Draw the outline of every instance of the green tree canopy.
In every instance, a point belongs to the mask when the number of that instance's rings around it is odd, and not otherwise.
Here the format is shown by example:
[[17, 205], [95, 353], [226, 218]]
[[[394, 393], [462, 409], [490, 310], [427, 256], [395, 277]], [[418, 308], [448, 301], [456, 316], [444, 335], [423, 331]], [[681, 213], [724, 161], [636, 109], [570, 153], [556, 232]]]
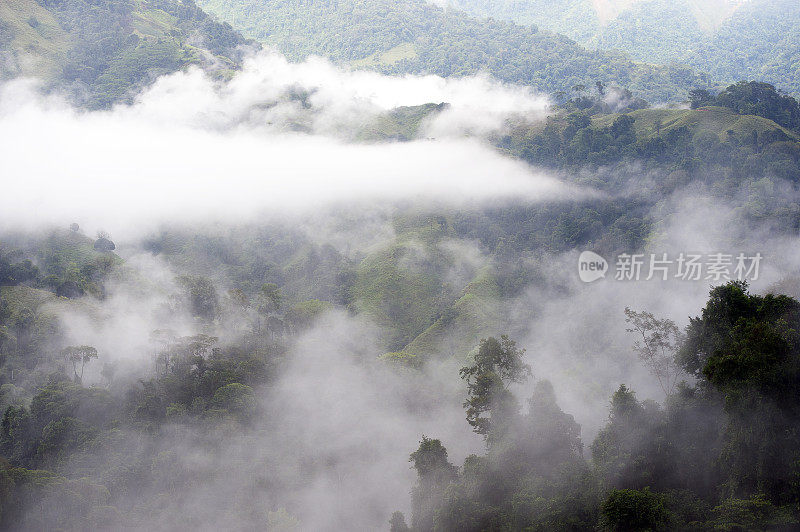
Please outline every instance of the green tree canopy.
[[506, 420], [517, 412], [519, 407], [515, 398], [507, 388], [512, 383], [521, 383], [531, 376], [531, 369], [523, 360], [524, 350], [517, 348], [516, 343], [503, 334], [500, 339], [492, 338], [481, 340], [473, 365], [460, 369], [460, 376], [467, 382], [468, 396], [464, 403], [467, 413], [467, 420], [475, 432], [488, 437], [493, 430], [501, 431]]

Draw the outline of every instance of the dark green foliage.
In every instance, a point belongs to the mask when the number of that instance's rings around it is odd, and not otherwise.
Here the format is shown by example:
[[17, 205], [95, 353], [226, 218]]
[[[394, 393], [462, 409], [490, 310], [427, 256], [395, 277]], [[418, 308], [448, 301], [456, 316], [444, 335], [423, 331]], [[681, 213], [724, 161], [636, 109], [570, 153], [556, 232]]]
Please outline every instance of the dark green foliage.
[[108, 237], [104, 236], [100, 236], [93, 245], [93, 247], [96, 251], [105, 252], [109, 252], [115, 250], [115, 244]]
[[133, 30], [131, 17], [136, 4], [131, 0], [116, 1], [104, 0], [89, 3], [85, 0], [45, 0], [43, 4], [53, 11], [62, 27], [75, 35], [80, 44], [69, 53], [67, 63], [64, 67], [64, 76], [66, 80], [73, 81], [78, 80], [89, 83], [96, 79], [107, 64], [125, 44], [127, 34]]
[[[147, 505], [156, 504], [140, 494], [150, 492], [172, 492], [198, 475], [188, 470], [174, 451], [159, 451], [159, 447], [166, 426], [197, 424], [202, 434], [232, 425], [245, 432], [258, 408], [256, 392], [251, 386], [260, 386], [270, 377], [276, 355], [252, 355], [239, 345], [229, 346], [224, 350], [215, 347], [216, 338], [201, 334], [180, 338], [163, 331], [154, 337], [169, 340], [163, 346], [166, 363], [153, 378], [136, 383], [124, 382], [114, 385], [109, 378], [109, 389], [84, 387], [69, 377], [76, 371], [68, 366], [51, 375], [46, 384], [32, 390], [5, 384], [0, 399], [5, 406], [0, 432], [0, 454], [14, 464], [10, 470], [0, 459], [0, 523], [13, 529], [39, 529], [68, 528], [79, 521], [92, 528], [117, 528], [130, 522], [126, 506], [131, 497]], [[80, 365], [87, 350], [81, 345], [64, 351]], [[18, 393], [31, 394], [27, 408], [25, 395], [17, 398]], [[26, 511], [45, 506], [47, 511]]]
[[[506, 387], [508, 383], [524, 381], [531, 371], [522, 361], [523, 352], [505, 335], [499, 340], [492, 338], [481, 342], [473, 366], [461, 370], [469, 385], [468, 420], [477, 432], [488, 435], [491, 444], [485, 457], [469, 456], [460, 473], [447, 462], [447, 452], [439, 441], [423, 437], [420, 448], [410, 456], [420, 477], [413, 491], [413, 530], [473, 530], [498, 529], [565, 530], [586, 528], [596, 522], [595, 486], [590, 472], [583, 459], [579, 425], [558, 407], [552, 386], [547, 380], [537, 383], [526, 415], [519, 414], [517, 401]], [[491, 418], [481, 417], [484, 412], [490, 412]]]
[[648, 99], [659, 101], [674, 99], [695, 83], [703, 84], [707, 80], [687, 69], [667, 68], [633, 62], [616, 54], [586, 50], [563, 36], [539, 30], [534, 26], [523, 26], [491, 19], [479, 20], [459, 11], [442, 9], [423, 0], [392, 1], [345, 0], [334, 2], [284, 2], [273, 0], [258, 0], [245, 3], [228, 0], [202, 0], [201, 5], [238, 27], [249, 36], [272, 44], [294, 60], [313, 54], [327, 56], [338, 62], [352, 62], [390, 73], [431, 73], [447, 77], [470, 75], [485, 71], [504, 81], [529, 85], [546, 92], [568, 91], [575, 85], [594, 86], [598, 80], [628, 88]]
[[518, 409], [518, 404], [507, 388], [509, 384], [523, 382], [531, 375], [530, 367], [523, 362], [524, 351], [517, 348], [515, 343], [504, 335], [499, 340], [492, 338], [481, 340], [475, 359], [474, 365], [462, 368], [459, 375], [467, 382], [468, 397], [464, 404], [467, 411], [467, 420], [475, 432], [485, 436], [488, 442], [495, 440], [507, 429], [507, 425]]
[[562, 412], [556, 403], [552, 386], [546, 381], [539, 382], [529, 402], [529, 412], [521, 417], [501, 435], [495, 434], [495, 442], [485, 457], [471, 456], [465, 460], [460, 476], [446, 461], [446, 452], [438, 441], [426, 439], [412, 458], [426, 457], [431, 465], [423, 470], [444, 472], [444, 478], [426, 484], [421, 475], [412, 497], [422, 493], [422, 487], [426, 485], [435, 496], [424, 503], [415, 502], [412, 530], [458, 530], [473, 531], [489, 529], [538, 530], [564, 530], [587, 529], [597, 522], [596, 488], [590, 472], [581, 455], [580, 428], [571, 416]]
[[171, 421], [210, 418], [230, 417], [246, 424], [257, 411], [257, 400], [252, 386], [263, 384], [274, 374], [274, 361], [268, 359], [269, 355], [260, 357], [238, 349], [230, 349], [225, 353], [215, 346], [217, 338], [204, 335], [177, 338], [170, 335], [168, 331], [154, 331], [153, 339], [164, 338], [159, 345], [156, 359], [158, 376], [128, 391], [125, 409], [135, 422], [146, 428], [155, 429], [170, 417]]
[[86, 446], [92, 442], [97, 436], [98, 431], [92, 427], [74, 418], [64, 417], [45, 426], [43, 430], [37, 452], [37, 462], [48, 466], [60, 459], [66, 459], [73, 453], [87, 450]]
[[412, 530], [433, 530], [434, 512], [443, 499], [445, 488], [456, 479], [457, 469], [448, 462], [446, 449], [442, 445], [440, 440], [432, 439], [423, 436], [419, 448], [410, 455], [409, 461], [413, 463], [418, 475], [418, 481], [412, 492], [412, 503], [413, 509]]
[[[142, 40], [134, 47], [127, 50], [109, 62], [103, 72], [93, 80], [94, 89], [97, 94], [97, 105], [105, 107], [121, 100], [130, 99], [137, 89], [144, 83], [154, 80], [158, 76], [174, 72], [190, 62], [186, 52], [176, 41], [164, 41]], [[98, 244], [103, 247], [97, 249], [101, 251], [108, 251], [113, 250], [113, 242], [102, 242], [98, 239]]]
[[0, 286], [15, 286], [21, 284], [49, 290], [63, 297], [76, 298], [87, 293], [102, 298], [104, 294], [103, 281], [114, 266], [119, 263], [118, 257], [105, 248], [101, 251], [93, 247], [94, 242], [77, 231], [56, 230], [41, 238], [26, 241], [18, 246], [6, 245], [0, 247]]
[[[521, 350], [506, 337], [481, 341], [473, 364], [462, 372], [468, 383], [467, 410], [472, 409], [471, 424], [492, 440], [485, 455], [468, 457], [460, 470], [450, 463], [443, 442], [425, 437], [410, 458], [419, 478], [413, 494], [412, 530], [585, 530], [600, 525], [612, 530], [725, 528], [766, 529], [794, 524], [797, 518], [800, 470], [798, 449], [797, 334], [800, 304], [787, 296], [751, 295], [743, 283], [733, 283], [714, 289], [700, 317], [692, 319], [679, 359], [699, 382], [679, 385], [661, 407], [651, 401], [641, 401], [624, 385], [613, 395], [609, 420], [591, 445], [591, 460], [584, 458], [580, 426], [557, 405], [555, 388], [546, 381], [536, 383], [526, 410], [520, 408], [509, 384], [522, 381], [529, 373]], [[180, 337], [163, 329], [152, 336], [157, 369], [151, 379], [104, 389], [78, 386], [63, 371], [21, 397], [15, 389], [3, 388], [4, 414], [0, 432], [0, 453], [15, 465], [0, 477], [0, 509], [34, 501], [75, 490], [94, 494], [79, 500], [67, 498], [32, 528], [42, 528], [80, 518], [107, 523], [128, 522], [117, 506], [138, 490], [156, 489], [171, 494], [194, 479], [174, 450], [146, 448], [131, 462], [106, 455], [122, 440], [138, 441], [193, 425], [209, 431], [226, 426], [247, 433], [258, 410], [258, 386], [269, 381], [281, 364], [282, 346], [268, 343], [254, 321], [237, 344], [218, 346], [217, 338], [202, 334]], [[276, 318], [292, 296], [276, 283], [262, 292], [264, 313]], [[217, 318], [232, 305], [256, 315], [260, 284], [253, 283], [253, 306], [247, 294], [229, 300], [216, 297]], [[35, 312], [22, 317], [17, 335], [21, 339], [36, 320]], [[647, 313], [630, 313], [634, 327], [640, 322], [665, 324]], [[69, 472], [68, 464], [95, 481], [78, 481], [60, 476]], [[452, 230], [469, 232], [471, 221], [462, 217]], [[390, 525], [402, 531], [405, 520], [395, 514]], [[522, 211], [505, 213], [510, 225]], [[191, 282], [208, 288], [214, 284], [193, 278]], [[555, 227], [570, 228], [566, 218]], [[496, 256], [505, 254], [498, 240]], [[415, 226], [406, 219], [397, 226]]]
[[[669, 487], [687, 490], [694, 502], [701, 501], [701, 506], [714, 500], [719, 495], [718, 488], [720, 475], [719, 462], [709, 458], [719, 456], [722, 445], [722, 439], [725, 423], [723, 407], [717, 394], [704, 392], [685, 383], [680, 383], [676, 392], [665, 401], [665, 424], [663, 431], [671, 451], [667, 456], [673, 465], [667, 478], [671, 483], [664, 487]], [[695, 511], [694, 515], [685, 520], [690, 521], [706, 518], [701, 511]], [[659, 486], [661, 482], [653, 482], [651, 476], [651, 482], [637, 487], [646, 485]]]
[[449, 4], [471, 13], [529, 24], [565, 34], [579, 43], [604, 50], [618, 49], [637, 60], [655, 63], [688, 65], [725, 83], [741, 79], [764, 79], [789, 92], [798, 93], [800, 86], [797, 67], [800, 56], [800, 41], [795, 29], [800, 11], [800, 6], [793, 0], [755, 0], [744, 2], [729, 1], [653, 0], [638, 2], [610, 2], [596, 3], [579, 0], [529, 0], [524, 2], [501, 0], [454, 0]]
[[[537, 383], [526, 415], [520, 415], [512, 396], [502, 395], [508, 421], [500, 433], [486, 422], [478, 427], [492, 429], [494, 440], [485, 457], [471, 456], [437, 501], [438, 507], [423, 508], [428, 523], [419, 530], [445, 530], [524, 529], [543, 530], [600, 528], [619, 531], [691, 529], [754, 530], [791, 529], [798, 521], [800, 461], [797, 427], [800, 421], [799, 345], [796, 332], [800, 323], [800, 303], [786, 296], [748, 294], [746, 283], [734, 282], [712, 289], [702, 316], [692, 319], [676, 359], [699, 380], [695, 385], [680, 383], [661, 406], [651, 401], [639, 402], [632, 390], [623, 385], [613, 394], [608, 422], [591, 445], [591, 463], [583, 461], [579, 426], [557, 407], [552, 386], [546, 382]], [[491, 363], [480, 365], [477, 361], [469, 375], [496, 374]], [[633, 324], [660, 321], [643, 313], [631, 313]], [[498, 377], [479, 390], [507, 390]], [[446, 456], [438, 443], [432, 456]], [[486, 355], [503, 350], [490, 348], [482, 343]], [[483, 356], [480, 360], [493, 361], [501, 357]]]
[[642, 490], [613, 490], [601, 504], [601, 524], [607, 530], [623, 532], [634, 531], [650, 531], [669, 530], [670, 514], [666, 507], [664, 497], [646, 488]]
[[212, 408], [220, 409], [233, 414], [244, 420], [253, 416], [256, 408], [256, 401], [253, 390], [249, 386], [239, 383], [231, 383], [217, 389], [211, 399], [210, 404]]
[[691, 109], [696, 109], [708, 105], [714, 105], [716, 102], [716, 96], [706, 89], [695, 89], [689, 92], [689, 100]]
[[[500, 140], [499, 144], [531, 163], [559, 168], [598, 167], [618, 164], [623, 175], [627, 164], [639, 164], [662, 173], [681, 172], [692, 178], [709, 180], [706, 176], [720, 174], [737, 184], [757, 176], [776, 177], [795, 181], [800, 173], [800, 157], [796, 148], [797, 143], [774, 123], [772, 130], [761, 133], [755, 130], [739, 132], [731, 130], [724, 137], [713, 131], [694, 131], [686, 126], [674, 126], [662, 132], [657, 122], [652, 130], [634, 128], [635, 115], [619, 115], [608, 126], [600, 127], [597, 122], [608, 124], [607, 120], [597, 120], [602, 114], [589, 115], [584, 112], [576, 112], [561, 117], [549, 118], [546, 127], [531, 131], [520, 129]], [[778, 118], [777, 114], [788, 116], [795, 112], [787, 109], [778, 113], [763, 113]], [[735, 111], [761, 111], [760, 109], [738, 106]], [[666, 188], [684, 184], [666, 181], [660, 185]], [[696, 120], [703, 122], [701, 114], [711, 112], [700, 108]], [[697, 105], [721, 104], [699, 99]], [[615, 183], [601, 183], [607, 187]]]
[[675, 450], [666, 433], [664, 414], [655, 403], [649, 402], [641, 403], [636, 400], [635, 394], [622, 384], [612, 397], [609, 422], [600, 432], [591, 446], [592, 460], [606, 486], [625, 488], [639, 488], [647, 486], [663, 489], [676, 487], [676, 481], [674, 477]]
[[707, 105], [717, 105], [731, 109], [740, 115], [754, 115], [767, 118], [786, 128], [798, 130], [800, 126], [800, 104], [795, 98], [778, 92], [773, 85], [763, 82], [749, 81], [742, 81], [729, 87], [715, 96], [706, 90], [698, 89], [690, 92], [690, 101], [693, 109]]
[[34, 448], [34, 442], [37, 435], [33, 427], [33, 422], [29, 412], [22, 406], [9, 406], [5, 411], [0, 429], [0, 450], [3, 456], [15, 463], [26, 463], [33, 458]]
[[479, 242], [482, 248], [494, 256], [496, 267], [495, 279], [503, 298], [516, 295], [532, 282], [545, 282], [540, 267], [532, 261], [522, 260], [522, 256], [534, 257], [547, 252], [557, 253], [575, 248], [590, 247], [600, 253], [611, 255], [617, 252], [637, 250], [650, 233], [651, 223], [643, 201], [639, 199], [623, 199], [617, 198], [613, 201], [562, 202], [558, 204], [520, 205], [513, 204], [486, 210], [478, 213], [460, 212], [453, 215], [453, 228], [458, 237]]
[[[620, 389], [614, 397], [611, 420], [593, 444], [593, 454], [598, 465], [613, 463], [632, 465], [633, 477], [626, 473], [616, 477], [607, 470], [604, 474], [614, 485], [628, 487], [658, 486], [662, 489], [691, 486], [702, 498], [711, 496], [713, 482], [727, 496], [740, 498], [762, 493], [775, 507], [798, 501], [791, 487], [797, 466], [797, 435], [800, 371], [800, 352], [795, 331], [800, 320], [800, 303], [786, 296], [760, 296], [748, 294], [746, 283], [732, 282], [713, 289], [701, 316], [690, 320], [686, 341], [677, 355], [685, 369], [701, 379], [696, 390], [683, 385], [668, 404], [666, 425], [657, 416], [652, 419], [627, 390]], [[674, 473], [685, 463], [693, 464], [694, 475], [675, 478]], [[704, 450], [717, 458], [713, 463], [705, 460], [702, 454]], [[628, 424], [620, 424], [619, 419], [630, 419]], [[608, 449], [613, 449], [615, 458], [611, 459]]]
[[197, 49], [202, 48], [233, 69], [242, 61], [242, 51], [238, 48], [248, 43], [228, 25], [214, 21], [190, 0], [157, 0], [146, 2], [142, 0], [39, 0], [69, 35], [71, 41], [57, 81], [61, 88], [71, 91], [78, 102], [93, 107], [107, 107], [119, 101], [129, 101], [136, 92], [159, 75], [173, 72], [189, 64], [207, 65], [209, 61]]
[[716, 529], [727, 530], [790, 530], [796, 528], [798, 521], [787, 509], [776, 507], [762, 494], [757, 494], [748, 499], [727, 499], [713, 509], [716, 519], [712, 522]]
[[[749, 115], [740, 115], [726, 107], [722, 109], [714, 96], [714, 106], [685, 111], [642, 110], [624, 114], [610, 114], [598, 109], [570, 112], [566, 106], [563, 112], [549, 118], [544, 125], [517, 127], [495, 141], [498, 146], [536, 166], [544, 166], [563, 171], [581, 184], [628, 196], [632, 186], [641, 192], [632, 202], [648, 203], [690, 185], [701, 184], [714, 190], [717, 195], [741, 203], [743, 190], [749, 197], [741, 212], [747, 222], [759, 223], [769, 218], [778, 217], [775, 228], [793, 230], [800, 224], [800, 208], [792, 197], [773, 188], [783, 180], [796, 182], [800, 173], [800, 145], [794, 133], [765, 118]], [[600, 243], [612, 253], [631, 245], [634, 250], [647, 236], [650, 223], [630, 207], [615, 221], [606, 218], [616, 205], [598, 206], [596, 202], [590, 209], [585, 205], [565, 211], [563, 206], [558, 210], [560, 226], [546, 233], [555, 239], [570, 243], [566, 248], [585, 246], [585, 242]], [[528, 214], [527, 218], [517, 222], [529, 227], [543, 217], [539, 214]], [[792, 98], [788, 98], [783, 114], [789, 116], [796, 103]], [[535, 231], [525, 231], [522, 238], [533, 239], [541, 235]], [[707, 96], [695, 93], [696, 102], [699, 106]], [[642, 174], [650, 176], [651, 181], [642, 184]], [[541, 206], [529, 210], [547, 211], [551, 207]], [[759, 109], [782, 107], [777, 105], [760, 105]], [[619, 229], [628, 234], [620, 239]], [[768, 115], [778, 118], [777, 111]]]
[[29, 410], [22, 406], [9, 406], [4, 413], [0, 438], [0, 452], [14, 462], [28, 467], [55, 466], [59, 461], [68, 459], [72, 453], [84, 450], [96, 437], [100, 429], [107, 429], [120, 411], [117, 403], [106, 390], [76, 386], [63, 379], [54, 379], [33, 397]]
[[410, 529], [406, 523], [405, 518], [402, 512], [397, 511], [392, 514], [390, 521], [390, 532], [410, 532]]
[[447, 460], [447, 451], [442, 445], [440, 440], [431, 439], [423, 436], [419, 448], [410, 455], [410, 459], [420, 478], [437, 482], [437, 483], [446, 481], [451, 478], [455, 474], [456, 470]]
[[212, 282], [208, 278], [197, 276], [182, 276], [180, 281], [184, 288], [189, 310], [193, 316], [209, 321], [213, 321], [217, 316], [219, 309], [219, 299], [215, 288]]
[[800, 322], [800, 303], [786, 296], [761, 296], [748, 294], [746, 283], [736, 282], [712, 289], [710, 299], [701, 316], [690, 320], [687, 343], [679, 354], [686, 369], [700, 375], [723, 395], [729, 419], [724, 436], [724, 447], [720, 458], [728, 475], [727, 490], [731, 495], [738, 496], [759, 492], [765, 493], [771, 500], [783, 503], [790, 492], [789, 485], [799, 456], [795, 450], [800, 442], [795, 428], [800, 418], [800, 345], [796, 331]]
[[[240, 304], [256, 308], [266, 302], [260, 291], [264, 284], [273, 284], [284, 296], [290, 292], [294, 297], [290, 300], [284, 297], [280, 301], [282, 306], [312, 299], [327, 301], [352, 298], [353, 266], [330, 244], [320, 245], [312, 242], [305, 233], [296, 227], [280, 225], [261, 228], [240, 228], [223, 237], [176, 230], [153, 235], [143, 242], [146, 249], [171, 261], [185, 271], [202, 276], [211, 270], [227, 277], [245, 298], [239, 298]], [[267, 308], [268, 313], [274, 312], [274, 308]], [[307, 281], [314, 278], [313, 284]]]
[[0, 286], [12, 286], [39, 279], [40, 275], [38, 268], [28, 259], [16, 261], [15, 259], [19, 256], [19, 253], [5, 253], [0, 247]]
[[798, 346], [795, 327], [800, 316], [800, 303], [787, 296], [760, 296], [748, 294], [746, 282], [734, 282], [712, 289], [707, 306], [703, 310], [701, 316], [691, 319], [687, 332], [687, 341], [679, 353], [679, 357], [686, 371], [695, 375], [703, 374], [712, 384], [726, 392], [733, 392], [751, 387], [774, 399], [785, 398], [790, 401], [796, 392], [791, 387], [798, 375]]

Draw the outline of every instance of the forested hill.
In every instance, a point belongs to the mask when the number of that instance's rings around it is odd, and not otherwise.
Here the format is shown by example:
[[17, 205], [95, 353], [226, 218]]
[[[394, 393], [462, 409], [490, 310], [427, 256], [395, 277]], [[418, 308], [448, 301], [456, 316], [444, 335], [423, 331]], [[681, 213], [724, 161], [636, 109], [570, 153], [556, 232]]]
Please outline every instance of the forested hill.
[[689, 65], [721, 82], [733, 82], [745, 79], [757, 79], [767, 81], [788, 92], [800, 93], [800, 34], [796, 30], [800, 9], [800, 4], [794, 0], [658, 0], [623, 1], [557, 0], [529, 0], [522, 2], [510, 2], [502, 0], [451, 0], [449, 4], [477, 16], [490, 16], [523, 24], [531, 24], [567, 35], [588, 48], [604, 50], [616, 49], [626, 53], [636, 60], [666, 64], [674, 62]]
[[202, 0], [199, 4], [251, 37], [275, 46], [294, 60], [313, 54], [329, 57], [336, 62], [371, 68], [387, 73], [430, 73], [445, 76], [467, 75], [485, 71], [506, 82], [528, 84], [547, 92], [568, 91], [576, 85], [593, 85], [598, 81], [619, 85], [650, 101], [682, 100], [689, 88], [708, 85], [708, 80], [687, 68], [665, 67], [636, 63], [621, 55], [587, 50], [561, 35], [507, 22], [474, 18], [458, 10], [444, 10], [423, 0], [349, 0], [318, 2], [263, 0]]
[[[518, 1], [496, 0], [449, 0], [449, 5], [475, 15], [515, 21], [521, 24], [533, 24], [567, 35], [581, 43], [587, 43], [619, 20], [640, 23], [637, 29], [660, 32], [681, 26], [682, 31], [703, 30], [713, 30], [721, 25], [750, 0], [528, 0]], [[670, 9], [668, 27], [656, 27], [652, 24], [659, 19], [663, 24], [665, 15]], [[671, 46], [674, 41], [660, 43], [662, 49]], [[638, 35], [644, 39], [647, 35]]]
[[241, 47], [249, 42], [227, 24], [217, 22], [190, 0], [17, 0], [0, 3], [0, 80], [22, 75], [38, 77], [52, 85], [67, 90], [89, 106], [102, 107], [126, 98], [142, 85], [159, 75], [171, 72], [190, 64], [203, 65], [223, 75], [236, 67], [241, 59]]

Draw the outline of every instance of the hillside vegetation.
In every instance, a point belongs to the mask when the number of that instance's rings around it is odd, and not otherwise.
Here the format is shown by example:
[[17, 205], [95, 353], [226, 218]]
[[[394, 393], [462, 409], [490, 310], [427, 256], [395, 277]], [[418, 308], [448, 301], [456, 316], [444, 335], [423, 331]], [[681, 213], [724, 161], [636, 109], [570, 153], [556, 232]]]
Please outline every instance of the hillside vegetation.
[[[747, 284], [735, 282], [713, 288], [702, 314], [692, 319], [683, 335], [671, 321], [627, 311], [634, 320], [653, 319], [641, 329], [646, 340], [656, 338], [670, 351], [664, 360], [695, 379], [696, 385], [684, 381], [669, 393], [664, 405], [641, 399], [623, 383], [611, 397], [609, 418], [592, 442], [582, 439], [581, 426], [559, 406], [552, 383], [538, 380], [524, 410], [511, 385], [531, 379], [532, 368], [525, 364], [524, 351], [507, 337], [482, 339], [473, 360], [459, 371], [469, 388], [464, 405], [468, 424], [486, 440], [487, 452], [466, 457], [461, 468], [450, 462], [444, 441], [423, 436], [410, 459], [419, 476], [412, 492], [411, 528], [399, 511], [392, 518], [392, 530], [655, 530], [792, 530], [797, 528], [797, 495], [791, 490], [798, 471], [795, 426], [798, 420], [796, 384], [800, 375], [800, 351], [796, 340], [800, 302], [785, 295], [750, 295]], [[675, 330], [675, 341], [664, 339], [663, 330]]]
[[693, 109], [628, 109], [626, 113], [609, 110], [603, 100], [586, 97], [576, 98], [562, 105], [561, 112], [549, 118], [545, 124], [519, 126], [497, 141], [498, 145], [534, 164], [560, 168], [593, 167], [637, 164], [649, 169], [673, 172], [670, 187], [677, 187], [695, 179], [727, 183], [723, 188], [732, 190], [751, 180], [778, 178], [796, 182], [800, 173], [800, 144], [798, 140], [800, 109], [795, 99], [781, 95], [769, 85], [752, 82], [733, 85], [715, 97], [706, 91], [692, 92]]
[[591, 49], [607, 50], [618, 49], [628, 54], [635, 60], [664, 64], [675, 63], [686, 64], [722, 83], [757, 79], [771, 83], [790, 93], [800, 93], [800, 35], [796, 30], [796, 21], [800, 13], [800, 4], [793, 0], [643, 0], [637, 1], [533, 0], [522, 2], [510, 2], [502, 0], [451, 0], [450, 5], [478, 16], [488, 16], [537, 26], [564, 34]]
[[[534, 0], [517, 1], [497, 0], [450, 0], [448, 5], [478, 16], [489, 16], [505, 20], [511, 20], [524, 24], [534, 24], [567, 35], [579, 42], [587, 44], [621, 20], [633, 21], [641, 24], [649, 24], [668, 9], [681, 10], [680, 20], [670, 20], [677, 25], [681, 24], [686, 28], [694, 28], [711, 31], [720, 26], [748, 0], [674, 0], [670, 2], [655, 0]], [[669, 48], [672, 43], [662, 43]]]
[[708, 85], [708, 80], [686, 68], [663, 67], [633, 62], [619, 55], [586, 50], [564, 36], [507, 22], [473, 18], [460, 11], [444, 10], [422, 0], [378, 1], [356, 0], [306, 3], [271, 0], [203, 0], [200, 5], [241, 30], [248, 36], [274, 46], [294, 60], [313, 54], [328, 57], [337, 62], [375, 69], [387, 73], [427, 73], [445, 76], [461, 76], [486, 71], [503, 81], [529, 85], [546, 92], [568, 91], [575, 85], [593, 85], [598, 80], [622, 86], [651, 101], [680, 100], [689, 87]]
[[17, 2], [3, 2], [0, 6], [0, 47], [4, 52], [3, 60], [0, 64], [0, 73], [5, 77], [16, 71], [25, 75], [52, 78], [59, 75], [62, 63], [66, 58], [66, 51], [74, 45], [70, 34], [60, 26], [53, 14], [34, 0], [21, 0]]
[[86, 0], [22, 0], [0, 4], [0, 78], [9, 78], [20, 75], [40, 77], [49, 84], [68, 92], [78, 101], [93, 107], [103, 107], [129, 98], [141, 87], [159, 75], [172, 72], [191, 64], [201, 65], [222, 75], [238, 66], [242, 53], [240, 48], [248, 42], [226, 24], [216, 22], [190, 1], [166, 0], [104, 0], [93, 2]]
[[[0, 530], [239, 530], [544, 531], [797, 530], [800, 518], [800, 301], [781, 292], [800, 294], [796, 248], [800, 225], [800, 103], [768, 83], [748, 80], [717, 88], [690, 69], [635, 63], [620, 54], [589, 51], [564, 36], [530, 26], [475, 18], [419, 0], [201, 0], [227, 22], [218, 22], [188, 0], [0, 0], [0, 61], [4, 78], [31, 74], [77, 101], [68, 119], [106, 124], [111, 143], [131, 156], [77, 150], [66, 135], [96, 139], [95, 129], [64, 128], [45, 172], [36, 157], [7, 158], [12, 180], [0, 192], [13, 208], [0, 213]], [[486, 113], [506, 92], [483, 87], [477, 106], [444, 101], [377, 111], [370, 97], [339, 90], [342, 78], [369, 90], [376, 76], [336, 76], [314, 61], [297, 68], [328, 72], [318, 89], [302, 74], [290, 79], [282, 59], [205, 92], [191, 83], [172, 92], [181, 116], [197, 115], [176, 128], [161, 126], [176, 113], [145, 104], [91, 112], [127, 101], [156, 76], [197, 64], [222, 80], [234, 74], [250, 45], [229, 23], [297, 59], [319, 53], [351, 68], [461, 76], [479, 72], [553, 93], [546, 113]], [[646, 33], [654, 15], [681, 50], [697, 35], [722, 32], [745, 8], [730, 14], [731, 2], [607, 0], [497, 1], [512, 14], [528, 5], [552, 14], [563, 8], [588, 41], [635, 18]], [[623, 282], [622, 258], [655, 258], [665, 250], [707, 259], [697, 276], [644, 279], [645, 267]], [[583, 250], [610, 259], [605, 281], [582, 283]], [[30, 113], [30, 125], [0, 117], [6, 139], [23, 129], [40, 132], [53, 124]], [[762, 270], [713, 272], [747, 253], [764, 259]], [[461, 135], [434, 126], [470, 112], [478, 125]], [[123, 235], [88, 234], [80, 224], [105, 224]], [[635, 41], [646, 48], [661, 36], [656, 30]], [[272, 86], [288, 79], [284, 96], [271, 97]], [[690, 102], [651, 106], [645, 99]], [[142, 179], [127, 187], [130, 169]]]

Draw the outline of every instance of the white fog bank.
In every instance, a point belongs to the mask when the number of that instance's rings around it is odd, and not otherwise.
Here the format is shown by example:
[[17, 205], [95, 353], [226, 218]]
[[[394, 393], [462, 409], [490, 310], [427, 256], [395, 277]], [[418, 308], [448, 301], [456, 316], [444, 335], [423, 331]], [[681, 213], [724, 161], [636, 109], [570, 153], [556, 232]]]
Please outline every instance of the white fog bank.
[[[250, 59], [243, 70], [227, 82], [215, 81], [196, 68], [161, 78], [128, 105], [120, 105], [109, 111], [79, 111], [55, 96], [42, 96], [34, 82], [22, 79], [0, 86], [0, 173], [3, 177], [5, 194], [0, 198], [0, 227], [69, 223], [79, 218], [85, 228], [103, 228], [119, 236], [162, 222], [241, 221], [256, 214], [316, 209], [327, 204], [422, 199], [457, 205], [496, 199], [535, 201], [572, 197], [576, 192], [554, 178], [497, 152], [476, 138], [465, 136], [498, 129], [511, 117], [535, 120], [544, 116], [548, 102], [525, 88], [504, 85], [482, 76], [452, 80], [431, 76], [394, 77], [342, 70], [319, 58], [293, 65], [277, 54], [266, 52]], [[424, 140], [400, 143], [349, 143], [338, 133], [359, 128], [390, 108], [427, 103], [449, 102], [450, 106], [424, 123]]]

